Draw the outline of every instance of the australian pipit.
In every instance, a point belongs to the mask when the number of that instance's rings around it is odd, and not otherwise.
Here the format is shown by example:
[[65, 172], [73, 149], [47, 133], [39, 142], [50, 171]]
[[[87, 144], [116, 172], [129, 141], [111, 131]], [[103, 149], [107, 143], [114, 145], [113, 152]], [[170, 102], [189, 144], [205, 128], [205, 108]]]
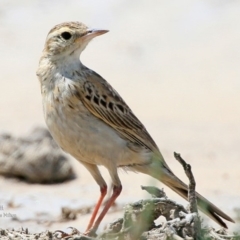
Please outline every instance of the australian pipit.
[[[122, 188], [121, 182], [118, 175], [117, 168], [120, 167], [150, 175], [162, 182], [184, 198], [187, 199], [188, 190], [187, 185], [180, 180], [170, 169], [160, 152], [158, 147], [144, 126], [134, 114], [122, 98], [105, 79], [95, 72], [82, 64], [79, 58], [81, 53], [92, 39], [109, 31], [101, 30], [91, 29], [82, 23], [76, 22], [67, 22], [55, 26], [48, 34], [37, 72], [41, 86], [44, 114], [46, 123], [54, 139], [62, 149], [73, 156], [86, 167], [100, 187], [101, 194], [93, 213], [87, 228], [87, 232], [92, 232], [96, 231], [101, 221], [115, 200], [121, 192]], [[197, 193], [198, 206], [202, 211], [222, 226], [227, 227], [221, 218], [234, 222], [231, 218], [202, 196]], [[108, 170], [114, 186], [112, 195], [95, 222], [100, 205], [107, 192], [107, 186], [98, 169], [98, 165], [104, 165]]]

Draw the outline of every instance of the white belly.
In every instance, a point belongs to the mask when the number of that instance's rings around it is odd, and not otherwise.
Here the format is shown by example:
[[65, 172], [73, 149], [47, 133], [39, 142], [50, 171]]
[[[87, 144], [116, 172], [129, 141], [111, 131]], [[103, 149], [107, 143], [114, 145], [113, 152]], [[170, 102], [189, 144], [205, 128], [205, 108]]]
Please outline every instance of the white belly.
[[142, 164], [150, 159], [149, 153], [147, 157], [145, 152], [135, 152], [128, 148], [127, 141], [119, 136], [115, 130], [94, 116], [79, 102], [78, 111], [70, 109], [69, 107], [62, 105], [55, 106], [50, 108], [44, 105], [45, 119], [48, 127], [54, 139], [63, 150], [67, 152], [80, 161], [98, 165], [103, 165], [108, 168], [112, 165], [119, 166], [125, 166], [133, 164]]

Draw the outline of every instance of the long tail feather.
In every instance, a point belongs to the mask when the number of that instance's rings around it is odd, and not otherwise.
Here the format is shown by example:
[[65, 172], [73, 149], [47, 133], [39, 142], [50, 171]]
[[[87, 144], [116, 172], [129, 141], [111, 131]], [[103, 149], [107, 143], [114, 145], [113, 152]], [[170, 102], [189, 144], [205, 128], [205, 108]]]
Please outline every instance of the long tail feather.
[[[196, 193], [197, 199], [197, 203], [200, 210], [216, 222], [221, 226], [225, 228], [228, 228], [226, 224], [222, 219], [222, 218], [226, 220], [234, 223], [234, 220], [227, 215], [212, 203], [198, 193]], [[172, 176], [168, 178], [165, 177], [160, 180], [166, 185], [185, 199], [188, 200], [188, 186], [175, 176]]]

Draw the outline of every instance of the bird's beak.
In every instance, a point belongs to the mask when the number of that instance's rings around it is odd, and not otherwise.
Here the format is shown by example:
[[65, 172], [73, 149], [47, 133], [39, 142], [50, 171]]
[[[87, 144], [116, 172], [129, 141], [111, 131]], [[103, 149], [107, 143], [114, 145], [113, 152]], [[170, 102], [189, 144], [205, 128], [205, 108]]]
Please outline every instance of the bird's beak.
[[108, 30], [94, 29], [88, 29], [87, 34], [87, 36], [91, 36], [92, 38], [106, 33], [108, 32]]
[[108, 32], [108, 30], [94, 29], [88, 29], [86, 33], [83, 37], [80, 38], [85, 40], [83, 41], [89, 41], [94, 38], [94, 37], [99, 36]]

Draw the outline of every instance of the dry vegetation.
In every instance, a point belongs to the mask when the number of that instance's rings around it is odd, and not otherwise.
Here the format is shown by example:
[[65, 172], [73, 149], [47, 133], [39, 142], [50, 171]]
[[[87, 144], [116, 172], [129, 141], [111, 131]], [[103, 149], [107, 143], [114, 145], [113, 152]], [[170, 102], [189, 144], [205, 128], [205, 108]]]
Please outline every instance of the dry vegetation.
[[[199, 218], [196, 204], [195, 191], [195, 182], [190, 165], [183, 160], [180, 155], [175, 153], [175, 157], [183, 167], [186, 174], [189, 180], [189, 207], [187, 208], [173, 201], [167, 197], [164, 191], [155, 187], [142, 186], [142, 189], [151, 194], [152, 198], [140, 201], [126, 205], [123, 217], [109, 224], [103, 232], [96, 235], [94, 232], [91, 236], [85, 236], [76, 229], [71, 227], [71, 233], [66, 233], [60, 230], [53, 232], [47, 231], [39, 233], [29, 233], [28, 229], [21, 229], [17, 230], [11, 229], [0, 229], [0, 240], [19, 240], [24, 239], [28, 240], [32, 239], [47, 240], [51, 239], [54, 240], [60, 239], [77, 240], [105, 239], [126, 240], [132, 240], [136, 239], [147, 240], [157, 240], [174, 239], [178, 240], [185, 239], [214, 239], [218, 240], [229, 239], [240, 239], [240, 236], [235, 234], [229, 235], [225, 229], [216, 230], [209, 226], [203, 226]], [[62, 172], [66, 178], [66, 172], [73, 174], [72, 171], [64, 171], [71, 168], [64, 157], [60, 156], [57, 148], [51, 141], [51, 137], [43, 130], [38, 129], [33, 135], [38, 136], [34, 139], [29, 138], [17, 140], [5, 135], [0, 138], [1, 142], [0, 146], [2, 157], [1, 162], [2, 166], [6, 165], [4, 159], [14, 161], [29, 155], [28, 151], [32, 152], [33, 146], [28, 146], [31, 141], [35, 150], [37, 145], [43, 145], [46, 153], [50, 153], [62, 161], [52, 161], [53, 158], [46, 158], [50, 161], [55, 162], [55, 167], [60, 165], [65, 167]], [[92, 209], [82, 209], [78, 210], [64, 208], [62, 211], [62, 219], [74, 219], [78, 214]], [[165, 219], [162, 223], [157, 225], [154, 221], [160, 217]], [[24, 177], [31, 181], [31, 175], [26, 175], [26, 171]], [[21, 142], [25, 143], [16, 151], [17, 146]], [[10, 171], [11, 174], [15, 173], [19, 177], [18, 170], [14, 171]], [[13, 155], [13, 147], [18, 154]], [[39, 151], [40, 160], [42, 161], [42, 155]], [[6, 166], [5, 173], [2, 169], [2, 174], [6, 175]], [[6, 159], [7, 152], [9, 155], [8, 159]], [[38, 183], [43, 180], [38, 179]], [[36, 163], [36, 157], [34, 161]]]

